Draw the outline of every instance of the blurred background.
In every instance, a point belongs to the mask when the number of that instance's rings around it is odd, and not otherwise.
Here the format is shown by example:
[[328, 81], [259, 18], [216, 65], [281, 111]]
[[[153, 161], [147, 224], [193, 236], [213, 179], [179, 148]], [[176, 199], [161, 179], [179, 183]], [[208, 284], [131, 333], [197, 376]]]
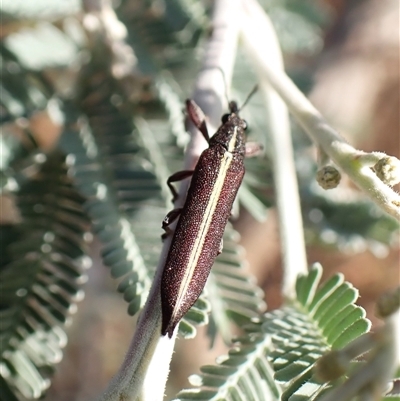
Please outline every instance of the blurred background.
[[[58, 98], [74, 102], [97, 75], [102, 81], [102, 60], [111, 57], [97, 42], [95, 17], [103, 4], [104, 20], [110, 22], [110, 36], [102, 39], [114, 53], [113, 75], [121, 81], [134, 113], [147, 117], [160, 107], [159, 92], [154, 88], [158, 73], [182, 74], [178, 95], [182, 100], [190, 95], [209, 24], [212, 7], [212, 1], [123, 0], [108, 2], [60, 0], [55, 7], [52, 1], [26, 2], [3, 0], [2, 39], [2, 155], [3, 177], [6, 182], [18, 169], [10, 162], [13, 146], [21, 146], [26, 154], [37, 150], [48, 152], [58, 147], [64, 127]], [[261, 4], [271, 17], [283, 49], [287, 72], [328, 120], [353, 146], [366, 151], [377, 150], [400, 158], [400, 91], [399, 2], [395, 0], [324, 0], [304, 1], [301, 7], [296, 1], [262, 0]], [[323, 195], [312, 181], [316, 151], [293, 122], [294, 142], [302, 198], [309, 263], [321, 262], [326, 277], [340, 271], [360, 292], [359, 305], [363, 306], [374, 325], [381, 324], [374, 316], [374, 304], [379, 294], [399, 284], [400, 245], [397, 225], [375, 210], [344, 177], [340, 188]], [[52, 385], [44, 399], [48, 401], [87, 400], [99, 394], [119, 367], [134, 331], [135, 318], [127, 316], [125, 300], [115, 290], [117, 284], [101, 261], [101, 241], [95, 236], [88, 249], [94, 265], [87, 272], [88, 279], [83, 287], [85, 295], [67, 328], [68, 340], [63, 359], [56, 368]], [[269, 309], [280, 307], [281, 261], [278, 224], [273, 203], [273, 183], [265, 191], [268, 208], [267, 218], [260, 222], [243, 207], [234, 225], [241, 235], [241, 244], [246, 251], [249, 271], [256, 276], [259, 286], [263, 288]], [[187, 377], [203, 364], [211, 363], [228, 348], [218, 337], [211, 350], [205, 327], [201, 327], [195, 340], [177, 341], [167, 395], [171, 398], [180, 389], [188, 385]], [[22, 221], [12, 192], [3, 187], [1, 202], [1, 225], [10, 228]], [[184, 64], [184, 46], [198, 55], [192, 68]], [[87, 111], [92, 99], [82, 97], [81, 110]], [[28, 90], [25, 98], [17, 85], [21, 83]], [[127, 41], [121, 39], [120, 31], [127, 30]], [[249, 89], [248, 81], [237, 85]], [[183, 14], [188, 17], [185, 25], [181, 24]], [[113, 18], [119, 19], [124, 25], [118, 26]], [[114, 97], [115, 104], [121, 104], [121, 98]]]

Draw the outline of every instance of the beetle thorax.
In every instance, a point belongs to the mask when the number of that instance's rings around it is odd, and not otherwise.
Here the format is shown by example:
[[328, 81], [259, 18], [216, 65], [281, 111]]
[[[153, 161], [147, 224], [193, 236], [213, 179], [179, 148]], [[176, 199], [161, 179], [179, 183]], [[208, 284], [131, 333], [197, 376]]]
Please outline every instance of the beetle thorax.
[[232, 153], [236, 153], [245, 154], [245, 136], [244, 131], [247, 124], [236, 114], [232, 112], [229, 116], [227, 121], [222, 125], [209, 141], [210, 147], [216, 144], [220, 144], [228, 151]]

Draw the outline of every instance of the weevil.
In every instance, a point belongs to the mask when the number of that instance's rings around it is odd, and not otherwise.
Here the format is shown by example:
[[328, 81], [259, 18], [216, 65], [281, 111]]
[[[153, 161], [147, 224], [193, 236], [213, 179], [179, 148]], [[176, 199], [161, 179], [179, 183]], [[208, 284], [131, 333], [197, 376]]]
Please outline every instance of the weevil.
[[161, 287], [162, 311], [162, 325], [161, 334], [171, 337], [177, 324], [199, 297], [205, 285], [215, 259], [222, 250], [222, 238], [228, 220], [231, 214], [232, 206], [245, 173], [244, 158], [249, 153], [254, 154], [259, 152], [257, 146], [250, 147], [246, 153], [246, 144], [245, 131], [248, 125], [239, 115], [239, 111], [236, 101], [229, 102], [229, 113], [222, 116], [222, 124], [213, 136], [209, 137], [203, 113], [194, 101], [186, 100], [186, 107], [188, 116], [210, 145], [201, 155], [193, 171], [186, 170], [174, 174], [168, 179], [167, 183], [176, 200], [177, 193], [172, 183], [192, 176], [185, 203], [181, 209], [175, 209], [168, 213], [162, 224], [167, 236], [170, 232], [169, 225], [179, 217], [166, 260], [162, 276]]

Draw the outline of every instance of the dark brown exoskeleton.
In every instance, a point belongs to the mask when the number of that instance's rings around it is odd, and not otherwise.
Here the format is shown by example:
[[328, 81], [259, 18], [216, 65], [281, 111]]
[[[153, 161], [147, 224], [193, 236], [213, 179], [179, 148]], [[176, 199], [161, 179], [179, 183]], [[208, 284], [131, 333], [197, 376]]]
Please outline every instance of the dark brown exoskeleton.
[[181, 171], [171, 176], [167, 182], [176, 200], [177, 192], [171, 183], [181, 180], [192, 175], [191, 181], [184, 206], [169, 213], [163, 221], [163, 228], [169, 233], [168, 225], [180, 215], [174, 234], [163, 272], [161, 286], [162, 310], [162, 336], [167, 334], [171, 337], [177, 324], [199, 297], [205, 285], [215, 259], [222, 250], [222, 238], [228, 220], [231, 214], [231, 209], [245, 172], [244, 165], [244, 158], [247, 153], [256, 153], [259, 149], [253, 146], [250, 152], [246, 152], [246, 144], [245, 131], [247, 127], [246, 122], [239, 117], [237, 104], [233, 101], [229, 103], [230, 112], [222, 117], [222, 124], [213, 136], [209, 137], [204, 117], [199, 107], [191, 100], [187, 100], [186, 105], [189, 118], [201, 132], [209, 144], [209, 148], [202, 152], [194, 171]]

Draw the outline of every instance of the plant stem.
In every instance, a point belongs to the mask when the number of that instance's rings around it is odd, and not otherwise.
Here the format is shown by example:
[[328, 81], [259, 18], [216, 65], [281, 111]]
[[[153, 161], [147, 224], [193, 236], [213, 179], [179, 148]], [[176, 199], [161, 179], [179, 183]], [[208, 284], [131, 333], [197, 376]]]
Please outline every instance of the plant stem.
[[[299, 193], [291, 139], [289, 118], [287, 108], [284, 102], [263, 78], [260, 70], [258, 70], [259, 76], [262, 83], [260, 85], [266, 107], [266, 123], [271, 134], [270, 142], [268, 148], [270, 157], [273, 161], [274, 180], [276, 193], [283, 262], [283, 276], [282, 293], [285, 298], [290, 299], [295, 298], [295, 285], [298, 274], [307, 274], [307, 263]], [[266, 17], [262, 9], [256, 1], [250, 0], [243, 0], [244, 11], [243, 18], [243, 34], [246, 46], [248, 38], [247, 30], [252, 29], [252, 26], [263, 26], [263, 49], [269, 56], [269, 62], [276, 69], [283, 70], [283, 60], [279, 44], [274, 30], [271, 23]]]
[[269, 25], [264, 22], [268, 18], [261, 8], [259, 18], [253, 18], [247, 23], [242, 32], [248, 50], [263, 82], [269, 83], [284, 101], [291, 112], [315, 144], [320, 146], [324, 151], [342, 170], [346, 172], [356, 185], [378, 205], [390, 215], [400, 220], [400, 195], [383, 183], [369, 167], [364, 165], [361, 160], [367, 153], [356, 149], [350, 145], [334, 130], [281, 69], [277, 68], [271, 61], [269, 51], [265, 47], [265, 38], [269, 36]]
[[[165, 241], [155, 277], [149, 296], [139, 319], [136, 330], [123, 364], [120, 370], [101, 399], [101, 401], [116, 401], [121, 399], [132, 400], [137, 399], [149, 401], [158, 401], [163, 399], [165, 386], [168, 375], [177, 329], [171, 339], [160, 336], [161, 330], [161, 307], [160, 286], [163, 269], [172, 238], [170, 235]], [[239, 25], [239, 18], [238, 7], [240, 0], [218, 0], [215, 4], [212, 25], [213, 31], [204, 54], [204, 62], [196, 83], [193, 98], [200, 106], [208, 117], [211, 126], [215, 128], [218, 124], [222, 113], [225, 88], [225, 79], [228, 83], [231, 79], [235, 57]], [[184, 169], [193, 169], [202, 151], [206, 148], [207, 144], [200, 132], [194, 126], [190, 126], [191, 139], [186, 152]], [[189, 180], [185, 180], [180, 188], [179, 197], [174, 206], [179, 207], [183, 205], [186, 195]]]
[[[227, 104], [224, 108], [226, 90], [232, 78], [235, 59], [240, 22], [240, 0], [216, 0], [212, 22], [212, 34], [206, 46], [202, 67], [197, 77], [192, 98], [200, 107], [206, 116], [210, 135], [214, 133], [219, 125], [223, 110], [227, 110]], [[189, 131], [191, 135], [191, 140], [188, 146], [185, 157], [185, 169], [193, 169], [201, 153], [207, 146], [207, 144], [202, 135], [194, 125], [190, 122], [189, 127]], [[181, 185], [180, 191], [180, 195], [187, 193], [188, 180], [185, 185]]]

